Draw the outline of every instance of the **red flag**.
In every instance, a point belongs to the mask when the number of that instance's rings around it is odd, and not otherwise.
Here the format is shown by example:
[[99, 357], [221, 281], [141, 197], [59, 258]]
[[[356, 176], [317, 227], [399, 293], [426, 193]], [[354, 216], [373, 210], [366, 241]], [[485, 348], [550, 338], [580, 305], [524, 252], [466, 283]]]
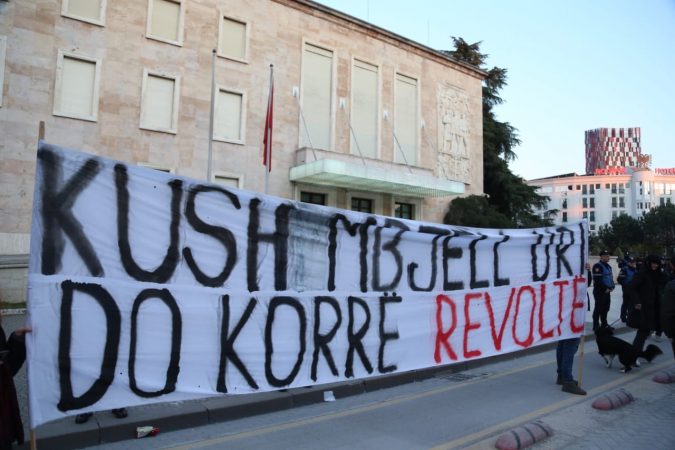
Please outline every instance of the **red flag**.
[[270, 87], [266, 117], [265, 122], [265, 127], [263, 141], [263, 165], [267, 167], [268, 172], [271, 172], [272, 164], [272, 154], [273, 108], [274, 85], [272, 71], [270, 74]]

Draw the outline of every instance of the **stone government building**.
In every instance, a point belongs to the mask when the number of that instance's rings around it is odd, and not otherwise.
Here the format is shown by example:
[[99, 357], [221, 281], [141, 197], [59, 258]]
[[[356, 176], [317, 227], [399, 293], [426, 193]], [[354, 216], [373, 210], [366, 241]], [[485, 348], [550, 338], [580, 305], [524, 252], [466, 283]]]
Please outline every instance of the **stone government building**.
[[385, 215], [440, 223], [451, 195], [483, 194], [481, 86], [485, 73], [425, 46], [309, 0], [0, 0], [0, 301], [19, 302], [25, 298], [25, 282], [39, 121], [45, 121], [45, 141], [205, 181], [207, 174], [211, 96], [212, 50], [216, 48], [212, 182], [264, 193], [262, 142], [270, 79], [269, 65], [274, 64], [274, 119], [273, 168], [269, 180], [270, 195]]

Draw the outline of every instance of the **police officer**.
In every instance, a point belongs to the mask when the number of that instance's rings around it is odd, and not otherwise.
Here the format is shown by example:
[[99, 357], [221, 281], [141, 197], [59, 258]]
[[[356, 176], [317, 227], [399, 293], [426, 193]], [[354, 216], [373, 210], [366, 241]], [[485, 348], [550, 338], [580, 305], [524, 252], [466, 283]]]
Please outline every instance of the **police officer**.
[[626, 323], [627, 319], [628, 306], [631, 305], [631, 301], [628, 286], [637, 270], [637, 262], [634, 256], [628, 256], [625, 260], [626, 264], [620, 269], [617, 281], [622, 287], [622, 303], [620, 313], [620, 318], [622, 322]]
[[615, 286], [613, 279], [612, 269], [609, 263], [610, 257], [608, 251], [604, 250], [600, 252], [600, 261], [593, 265], [592, 269], [593, 281], [593, 294], [595, 302], [593, 313], [593, 328], [595, 332], [599, 327], [600, 323], [604, 326], [608, 326], [607, 317], [610, 307], [610, 295]]

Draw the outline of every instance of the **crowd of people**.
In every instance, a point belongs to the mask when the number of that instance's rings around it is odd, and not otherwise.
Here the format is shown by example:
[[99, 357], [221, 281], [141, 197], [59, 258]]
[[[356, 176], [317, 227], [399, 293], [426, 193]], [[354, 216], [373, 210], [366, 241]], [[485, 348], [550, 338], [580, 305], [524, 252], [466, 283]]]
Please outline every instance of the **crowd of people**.
[[[660, 342], [664, 333], [669, 340], [675, 358], [675, 256], [668, 259], [652, 255], [640, 259], [627, 252], [618, 262], [619, 272], [615, 280], [612, 267], [609, 263], [610, 253], [604, 250], [599, 253], [599, 261], [593, 265], [588, 275], [592, 290], [594, 301], [592, 316], [594, 333], [601, 327], [613, 328], [607, 318], [611, 302], [611, 294], [617, 284], [622, 288], [622, 304], [620, 310], [620, 320], [628, 326], [637, 330], [632, 345], [638, 353], [642, 352], [647, 338], [653, 334], [653, 340]], [[562, 391], [584, 396], [586, 393], [572, 377], [573, 359], [579, 345], [579, 338], [560, 340], [557, 346], [557, 384], [562, 385]]]

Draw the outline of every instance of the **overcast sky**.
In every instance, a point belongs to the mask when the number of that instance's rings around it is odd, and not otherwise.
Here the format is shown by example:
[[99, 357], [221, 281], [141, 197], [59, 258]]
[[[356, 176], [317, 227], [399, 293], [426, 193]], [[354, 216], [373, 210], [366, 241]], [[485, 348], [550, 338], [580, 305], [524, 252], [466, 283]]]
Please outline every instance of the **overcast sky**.
[[515, 173], [530, 179], [570, 172], [584, 173], [584, 130], [604, 127], [640, 127], [642, 134], [642, 152], [652, 155], [652, 168], [675, 167], [675, 0], [320, 0], [321, 3], [436, 49], [452, 49], [451, 36], [462, 37], [469, 43], [482, 41], [481, 50], [489, 55], [488, 67], [498, 66], [508, 70], [508, 86], [500, 93], [505, 102], [496, 109], [499, 120], [509, 122], [518, 129], [522, 144], [516, 148], [518, 159], [510, 165]]

